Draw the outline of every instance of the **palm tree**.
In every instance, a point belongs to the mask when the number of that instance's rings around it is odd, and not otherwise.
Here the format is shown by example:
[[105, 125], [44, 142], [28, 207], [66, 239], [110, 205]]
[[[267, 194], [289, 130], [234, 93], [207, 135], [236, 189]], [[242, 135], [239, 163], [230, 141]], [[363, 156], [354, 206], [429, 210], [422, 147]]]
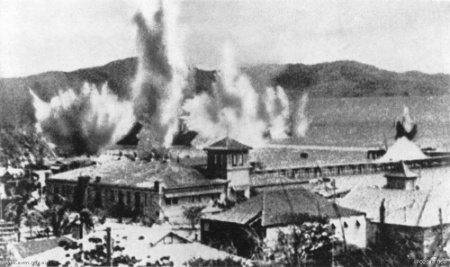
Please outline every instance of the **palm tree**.
[[49, 206], [49, 210], [46, 215], [47, 219], [52, 227], [53, 233], [57, 236], [70, 233], [75, 227], [79, 227], [80, 233], [81, 238], [83, 234], [83, 230], [90, 231], [94, 228], [94, 223], [93, 216], [90, 210], [86, 208], [78, 212], [73, 212], [71, 211], [73, 207], [72, 203], [63, 197], [59, 195], [55, 195], [56, 198], [58, 198], [58, 203], [49, 200], [46, 205]]
[[80, 235], [80, 239], [83, 238], [83, 233], [85, 229], [88, 233], [89, 232], [93, 229], [94, 229], [94, 222], [92, 214], [88, 209], [84, 209], [78, 213], [77, 212], [71, 213], [70, 212], [69, 216], [66, 216], [62, 222], [61, 227], [61, 232], [64, 233], [69, 233], [74, 229], [78, 228], [77, 230], [79, 231]]

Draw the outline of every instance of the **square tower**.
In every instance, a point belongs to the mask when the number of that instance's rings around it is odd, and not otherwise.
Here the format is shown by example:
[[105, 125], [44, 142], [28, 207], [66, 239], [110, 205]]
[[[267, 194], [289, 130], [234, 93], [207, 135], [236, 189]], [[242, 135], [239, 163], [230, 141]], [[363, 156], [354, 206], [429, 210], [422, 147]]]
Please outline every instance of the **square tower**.
[[249, 171], [251, 167], [248, 163], [249, 157], [249, 152], [252, 148], [228, 137], [216, 142], [208, 147], [203, 149], [207, 152], [207, 168], [208, 174], [211, 179], [219, 178], [222, 179], [229, 180], [231, 185], [249, 184]]
[[416, 189], [416, 182], [418, 175], [410, 170], [406, 164], [402, 161], [401, 160], [396, 167], [392, 172], [385, 174], [385, 176], [387, 179], [387, 184], [385, 188], [390, 189], [411, 190], [412, 191]]

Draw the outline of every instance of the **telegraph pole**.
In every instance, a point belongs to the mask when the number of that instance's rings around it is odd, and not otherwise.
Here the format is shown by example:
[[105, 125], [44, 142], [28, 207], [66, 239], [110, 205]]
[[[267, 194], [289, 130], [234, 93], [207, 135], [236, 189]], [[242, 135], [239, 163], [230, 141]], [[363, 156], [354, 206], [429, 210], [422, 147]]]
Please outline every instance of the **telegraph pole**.
[[107, 237], [106, 235], [107, 257], [107, 265], [108, 267], [112, 266], [111, 253], [111, 229], [112, 228], [108, 227], [106, 229]]

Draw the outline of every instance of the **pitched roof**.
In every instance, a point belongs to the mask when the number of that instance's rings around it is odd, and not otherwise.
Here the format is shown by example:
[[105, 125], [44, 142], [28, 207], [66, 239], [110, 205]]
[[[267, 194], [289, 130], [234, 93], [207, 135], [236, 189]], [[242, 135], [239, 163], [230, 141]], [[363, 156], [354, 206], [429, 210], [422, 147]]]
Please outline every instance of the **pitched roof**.
[[262, 222], [262, 226], [285, 225], [298, 222], [299, 219], [304, 218], [329, 218], [348, 217], [356, 215], [361, 215], [364, 213], [358, 211], [333, 205], [333, 203], [318, 195], [302, 188], [271, 191], [266, 191], [264, 194], [264, 208]]
[[404, 160], [410, 160], [423, 159], [427, 158], [427, 157], [416, 144], [411, 141], [406, 137], [402, 137], [397, 139], [393, 145], [389, 147], [385, 155], [375, 161], [378, 162], [392, 162]]
[[405, 178], [414, 179], [418, 177], [418, 175], [410, 170], [408, 166], [402, 161], [398, 163], [396, 167], [392, 172], [386, 173], [385, 177], [390, 178], [388, 177], [399, 178]]
[[63, 240], [67, 241], [67, 242], [71, 243], [74, 241], [69, 238], [63, 237], [59, 237], [61, 238], [44, 239], [40, 240], [32, 240], [27, 242], [23, 242], [15, 244], [12, 245], [22, 258], [26, 258], [55, 248], [58, 247], [58, 243]]
[[[262, 226], [285, 225], [298, 222], [299, 217], [308, 218], [335, 218], [339, 216], [332, 203], [328, 201], [324, 198], [308, 191], [302, 188], [284, 189], [267, 191], [225, 212], [205, 217], [206, 219], [241, 224], [247, 224], [255, 218], [260, 215], [262, 216]], [[338, 207], [338, 211], [341, 217], [347, 217], [364, 213], [346, 208]]]
[[261, 213], [263, 205], [263, 194], [254, 197], [236, 206], [231, 209], [224, 212], [212, 215], [208, 215], [203, 217], [204, 218], [212, 220], [241, 224], [246, 224], [255, 218]]
[[208, 150], [231, 151], [246, 151], [252, 149], [252, 147], [243, 144], [231, 138], [227, 137], [225, 138], [220, 140], [214, 143], [208, 147], [204, 148], [204, 150]]
[[112, 161], [101, 164], [84, 168], [77, 169], [53, 175], [49, 179], [56, 179], [76, 181], [80, 175], [87, 175], [91, 177], [91, 182], [94, 182], [97, 176], [101, 177], [100, 183], [105, 184], [116, 184], [120, 185], [141, 187], [148, 188], [153, 188], [155, 180], [163, 183], [166, 188], [180, 188], [194, 186], [221, 184], [228, 182], [223, 180], [213, 180], [207, 179], [200, 173], [193, 168], [185, 167], [173, 162], [162, 163], [158, 161], [151, 162], [137, 161]]
[[415, 191], [396, 190], [382, 189], [366, 187], [360, 187], [354, 189], [345, 197], [339, 201], [339, 205], [367, 213], [367, 218], [376, 223], [380, 223], [380, 206], [382, 201], [385, 200], [385, 223], [389, 224], [409, 226], [428, 227], [439, 225], [439, 208], [441, 208], [443, 221], [444, 224], [450, 223], [450, 201], [447, 190], [443, 188], [442, 190], [424, 191], [419, 190]]

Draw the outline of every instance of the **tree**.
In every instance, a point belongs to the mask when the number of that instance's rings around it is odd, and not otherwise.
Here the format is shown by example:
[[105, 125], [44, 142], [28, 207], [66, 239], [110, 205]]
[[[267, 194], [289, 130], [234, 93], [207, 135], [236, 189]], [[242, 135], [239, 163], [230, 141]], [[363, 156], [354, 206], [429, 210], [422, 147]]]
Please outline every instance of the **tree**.
[[192, 206], [190, 207], [184, 207], [184, 210], [183, 214], [185, 218], [189, 221], [193, 230], [195, 230], [195, 227], [197, 223], [198, 225], [201, 215], [201, 211], [206, 207], [204, 206]]
[[53, 232], [55, 236], [61, 236], [65, 227], [69, 222], [69, 214], [71, 203], [67, 199], [63, 197], [58, 194], [53, 194], [52, 197], [48, 197], [46, 203], [49, 208], [48, 210], [44, 212], [44, 216], [52, 228]]
[[56, 194], [52, 199], [58, 199], [57, 203], [48, 198], [47, 205], [49, 206], [49, 210], [45, 214], [45, 216], [50, 225], [52, 226], [53, 232], [56, 236], [60, 236], [64, 234], [70, 233], [73, 229], [78, 227], [80, 232], [80, 236], [82, 239], [83, 230], [90, 231], [94, 228], [94, 221], [92, 213], [89, 209], [85, 208], [78, 212], [73, 210], [73, 204], [62, 196]]
[[6, 205], [5, 210], [5, 216], [7, 221], [12, 221], [19, 227], [20, 227], [22, 215], [28, 210], [27, 205], [28, 200], [29, 198], [27, 194], [26, 195], [18, 196], [14, 196], [14, 198]]
[[38, 226], [42, 226], [46, 224], [45, 220], [42, 214], [39, 212], [35, 210], [28, 210], [27, 212], [22, 215], [22, 224], [30, 228], [30, 237], [34, 236], [33, 235], [33, 227]]
[[278, 239], [275, 247], [266, 250], [266, 258], [273, 259], [279, 264], [281, 263], [284, 266], [304, 266], [308, 265], [317, 266], [331, 266], [332, 253], [333, 243], [331, 230], [329, 229], [328, 225], [315, 221], [317, 222], [305, 222], [301, 224], [292, 225], [289, 232], [279, 232]]
[[94, 222], [92, 214], [88, 209], [83, 209], [79, 214], [78, 221], [79, 219], [80, 225], [80, 238], [83, 238], [83, 231], [85, 228], [87, 232], [89, 232], [94, 229]]

